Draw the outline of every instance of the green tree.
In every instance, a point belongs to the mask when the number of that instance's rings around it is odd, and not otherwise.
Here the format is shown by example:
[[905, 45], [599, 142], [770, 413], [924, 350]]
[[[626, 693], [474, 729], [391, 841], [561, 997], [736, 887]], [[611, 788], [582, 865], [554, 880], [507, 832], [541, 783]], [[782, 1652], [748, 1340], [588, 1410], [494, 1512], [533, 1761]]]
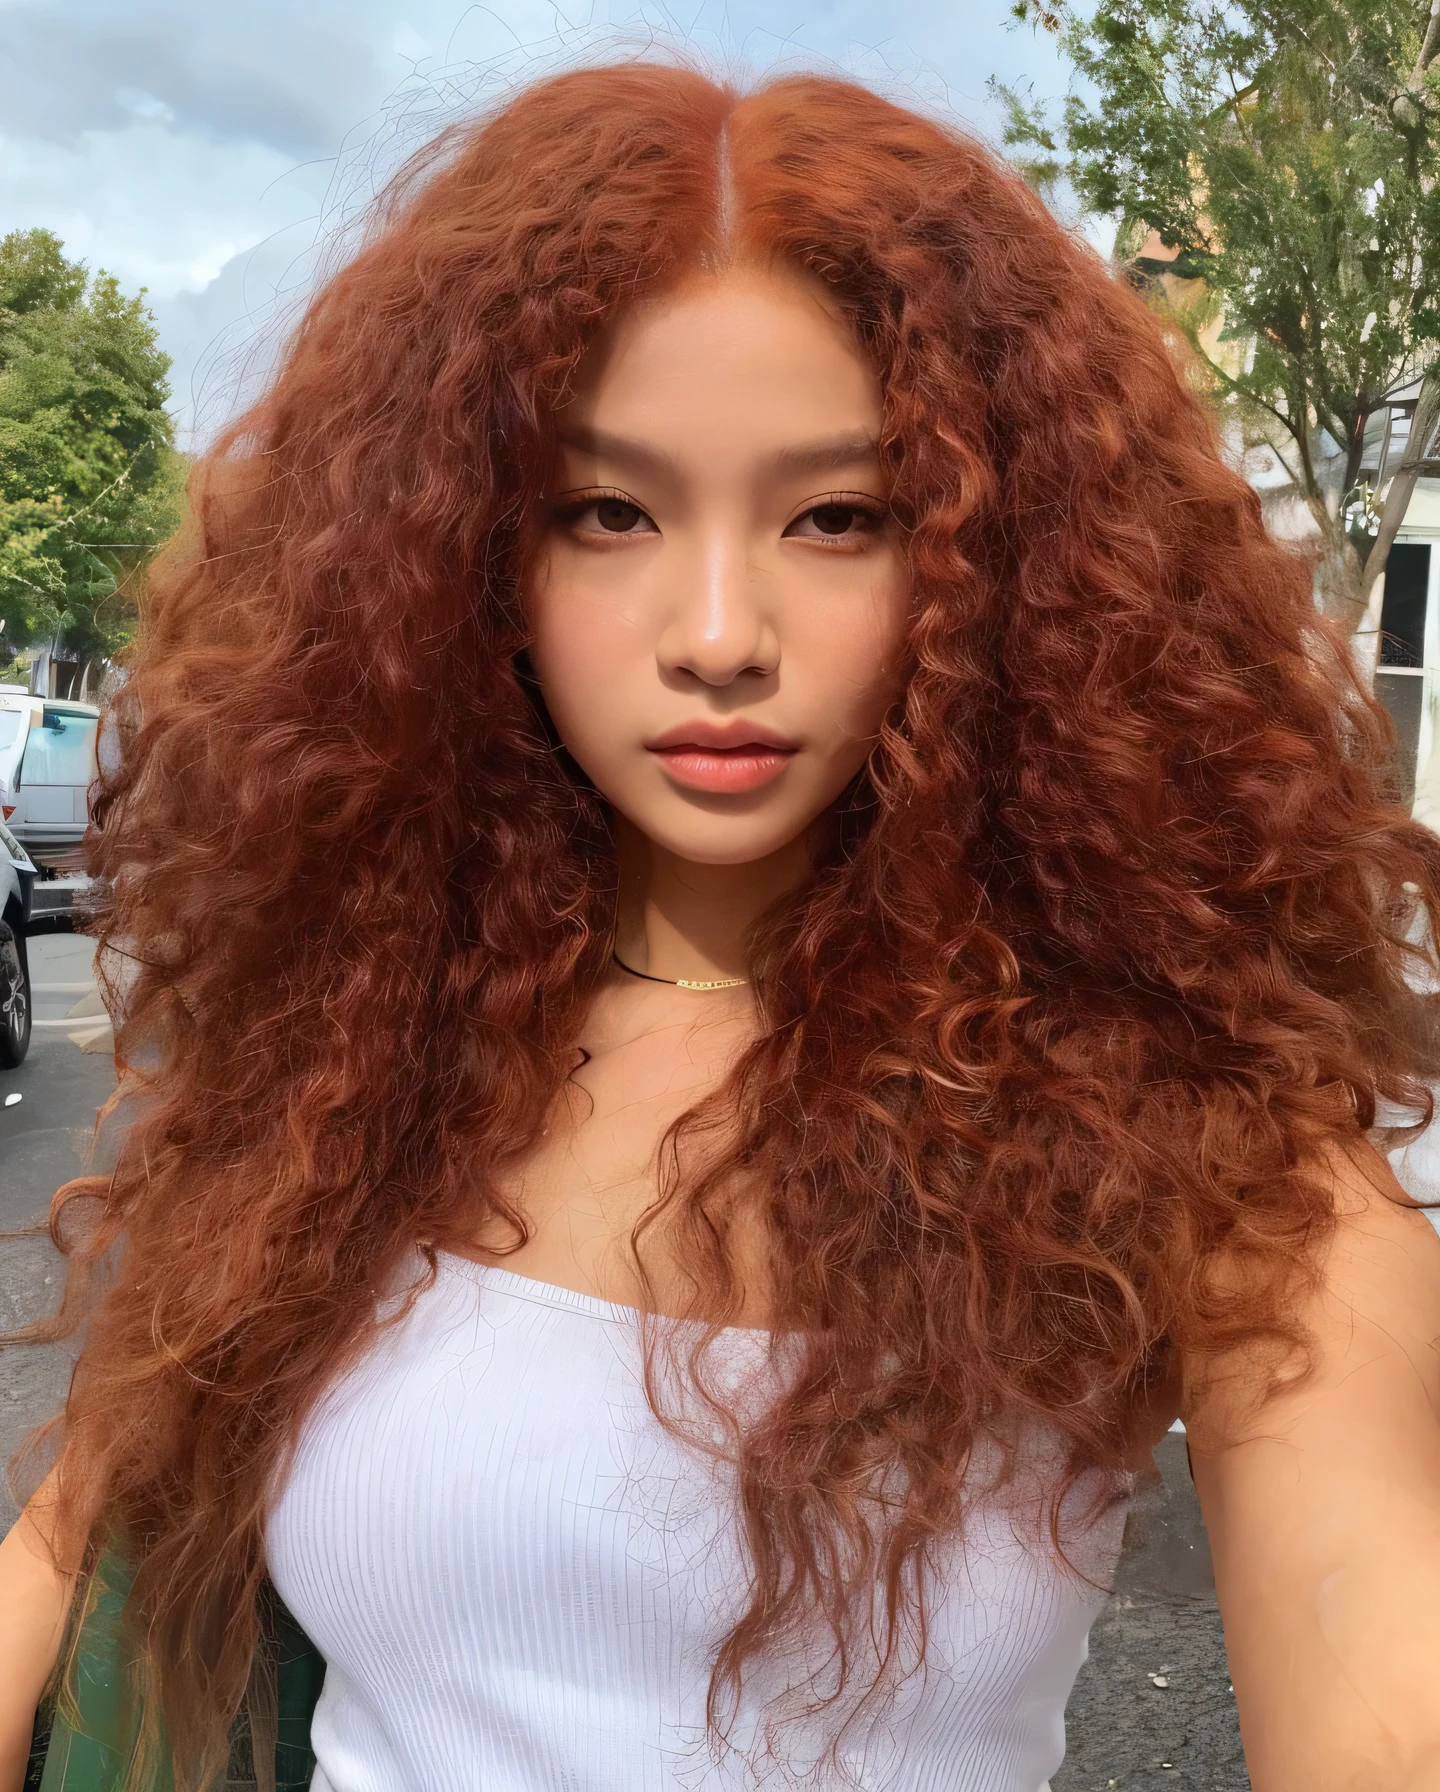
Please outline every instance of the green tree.
[[[1232, 411], [1247, 443], [1262, 439], [1276, 456], [1320, 531], [1322, 603], [1353, 628], [1364, 614], [1376, 503], [1359, 484], [1367, 420], [1392, 391], [1430, 364], [1440, 339], [1440, 71], [1435, 64], [1440, 10], [1421, 0], [1103, 0], [1084, 18], [1065, 0], [1018, 0], [1014, 17], [1054, 33], [1076, 76], [1058, 122], [1024, 94], [995, 84], [1008, 112], [1007, 139], [1029, 177], [1044, 189], [1067, 180], [1085, 210], [1117, 220], [1117, 256], [1190, 342], [1218, 400]], [[1154, 231], [1168, 255], [1140, 253]]]
[[39, 229], [13, 233], [0, 240], [0, 621], [0, 660], [31, 644], [57, 642], [86, 658], [111, 656], [125, 643], [134, 624], [133, 583], [150, 550], [172, 530], [178, 517], [183, 469], [166, 409], [168, 358], [158, 349], [153, 322], [140, 297], [126, 297], [113, 277], [68, 260], [56, 236]]

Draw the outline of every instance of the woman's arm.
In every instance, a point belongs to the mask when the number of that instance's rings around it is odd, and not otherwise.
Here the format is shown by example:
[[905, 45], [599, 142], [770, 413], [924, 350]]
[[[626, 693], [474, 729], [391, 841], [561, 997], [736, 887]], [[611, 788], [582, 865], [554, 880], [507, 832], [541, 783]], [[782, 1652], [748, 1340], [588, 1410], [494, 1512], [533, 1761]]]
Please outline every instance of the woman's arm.
[[0, 1792], [22, 1792], [37, 1706], [60, 1649], [74, 1578], [56, 1568], [48, 1548], [54, 1476], [52, 1472], [0, 1544]]
[[1187, 1366], [1186, 1416], [1194, 1474], [1213, 1550], [1220, 1603], [1246, 1755], [1255, 1792], [1440, 1792], [1440, 1239], [1423, 1213], [1411, 1208], [1381, 1158], [1359, 1147], [1332, 1162], [1341, 1217], [1324, 1261], [1324, 1287], [1298, 1314], [1313, 1339], [1314, 1373], [1296, 1388], [1265, 1398], [1264, 1371], [1255, 1357]]

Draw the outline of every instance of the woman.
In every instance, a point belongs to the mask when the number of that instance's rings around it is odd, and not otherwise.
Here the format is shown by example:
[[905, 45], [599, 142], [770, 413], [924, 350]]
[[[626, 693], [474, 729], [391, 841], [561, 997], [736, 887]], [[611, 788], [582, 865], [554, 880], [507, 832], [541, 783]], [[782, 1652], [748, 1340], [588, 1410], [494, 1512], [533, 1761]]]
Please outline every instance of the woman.
[[538, 84], [411, 173], [364, 250], [315, 300], [269, 393], [201, 467], [191, 527], [160, 572], [92, 847], [112, 894], [100, 935], [145, 960], [119, 1046], [155, 1053], [116, 1173], [63, 1190], [57, 1218], [87, 1327], [57, 1467], [2, 1548], [1, 1697], [12, 1784], [80, 1577], [102, 1549], [125, 1564], [146, 1734], [185, 1789], [211, 1783], [253, 1667], [267, 1577], [325, 1657], [315, 1785], [360, 1789], [844, 1785], [1035, 1792], [1061, 1759], [1063, 1706], [1115, 1556], [1124, 1494], [1155, 1439], [1183, 1413], [1210, 1533], [1252, 1778], [1259, 1792], [1440, 1785], [1433, 1612], [1440, 1597], [1440, 1244], [1366, 1141], [1380, 1099], [1424, 1112], [1438, 1053], [1415, 948], [1436, 895], [1436, 844], [1387, 802], [1378, 714], [1173, 367], [1151, 317], [975, 143], [839, 81], [787, 79], [744, 98], [683, 70], [627, 65]]

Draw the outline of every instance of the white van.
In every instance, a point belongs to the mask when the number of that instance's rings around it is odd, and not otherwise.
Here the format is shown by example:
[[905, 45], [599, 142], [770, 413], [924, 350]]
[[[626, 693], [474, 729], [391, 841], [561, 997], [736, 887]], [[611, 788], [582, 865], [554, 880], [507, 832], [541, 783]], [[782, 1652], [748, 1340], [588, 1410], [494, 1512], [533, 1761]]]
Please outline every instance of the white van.
[[100, 711], [94, 705], [33, 696], [13, 687], [0, 687], [0, 820], [39, 863], [72, 858], [88, 824], [88, 792], [97, 775], [96, 746]]
[[34, 933], [50, 927], [67, 927], [74, 905], [89, 884], [81, 863], [81, 844], [88, 822], [89, 790], [97, 775], [97, 740], [100, 712], [93, 704], [39, 698], [13, 686], [0, 686], [0, 819], [39, 870], [32, 888], [27, 930]]

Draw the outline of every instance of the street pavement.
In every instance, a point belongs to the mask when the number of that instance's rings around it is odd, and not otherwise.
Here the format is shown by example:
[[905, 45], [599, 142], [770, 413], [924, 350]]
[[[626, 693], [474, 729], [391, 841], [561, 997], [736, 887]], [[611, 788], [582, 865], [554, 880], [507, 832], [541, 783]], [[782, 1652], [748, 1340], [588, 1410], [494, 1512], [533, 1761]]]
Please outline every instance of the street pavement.
[[1140, 1489], [1127, 1524], [1125, 1549], [1110, 1599], [1091, 1633], [1089, 1659], [1078, 1677], [1066, 1713], [1067, 1751], [1064, 1766], [1051, 1778], [1051, 1792], [1129, 1792], [1179, 1786], [1211, 1792], [1248, 1792], [1250, 1781], [1245, 1768], [1204, 1526], [1189, 1474], [1183, 1433], [1171, 1432], [1154, 1451], [1161, 1481]]
[[[89, 942], [71, 935], [37, 937], [29, 943], [36, 1018], [30, 1051], [19, 1069], [0, 1072], [0, 1231], [8, 1234], [45, 1220], [51, 1196], [60, 1185], [83, 1172], [94, 1136], [96, 1115], [115, 1085], [113, 1062], [104, 1052], [85, 1051], [70, 1037], [93, 1038], [97, 1024], [93, 1018], [64, 1019], [73, 1010], [95, 1007], [86, 997], [91, 953]], [[7, 1460], [31, 1429], [53, 1415], [63, 1400], [70, 1359], [62, 1346], [26, 1345], [0, 1350], [0, 1461]], [[53, 1307], [59, 1296], [61, 1259], [45, 1236], [0, 1239], [0, 1330], [32, 1322]], [[15, 1511], [8, 1489], [0, 1486], [0, 1528], [8, 1528]], [[6, 1098], [19, 1094], [20, 1100], [3, 1106]]]

